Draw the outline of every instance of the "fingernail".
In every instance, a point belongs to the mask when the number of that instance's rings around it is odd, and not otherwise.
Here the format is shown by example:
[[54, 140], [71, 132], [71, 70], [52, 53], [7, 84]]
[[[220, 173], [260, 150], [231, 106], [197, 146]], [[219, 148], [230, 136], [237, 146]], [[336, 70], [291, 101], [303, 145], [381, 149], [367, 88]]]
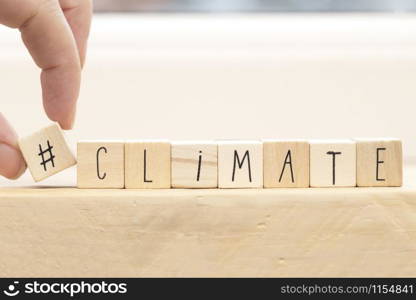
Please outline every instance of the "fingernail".
[[69, 127], [69, 129], [73, 129], [75, 122], [76, 116], [77, 106], [75, 103], [72, 114], [71, 115], [71, 119]]
[[16, 179], [22, 175], [26, 169], [26, 164], [22, 155], [19, 150], [7, 144], [0, 143], [0, 174], [5, 177], [11, 179]]
[[58, 122], [61, 129], [65, 130], [69, 130], [73, 128], [73, 123], [74, 123], [73, 119], [68, 119], [66, 120], [64, 121], [66, 122]]
[[76, 112], [75, 111], [71, 113], [68, 113], [68, 116], [66, 120], [62, 122], [59, 122], [60, 127], [64, 130], [69, 130], [73, 129], [75, 121], [75, 116]]

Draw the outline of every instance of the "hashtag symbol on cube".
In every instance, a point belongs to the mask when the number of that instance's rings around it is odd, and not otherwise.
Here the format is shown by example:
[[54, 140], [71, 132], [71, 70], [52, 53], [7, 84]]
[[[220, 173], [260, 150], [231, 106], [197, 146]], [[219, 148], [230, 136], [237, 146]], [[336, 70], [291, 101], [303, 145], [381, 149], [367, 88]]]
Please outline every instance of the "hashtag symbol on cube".
[[[55, 168], [54, 159], [55, 157], [52, 152], [53, 146], [51, 146], [49, 140], [47, 140], [47, 147], [44, 151], [42, 148], [41, 144], [39, 144], [39, 151], [38, 155], [41, 156], [42, 162], [39, 164], [44, 167], [44, 171], [47, 171], [46, 163], [51, 163], [53, 168], [54, 166]], [[45, 159], [45, 155], [46, 157], [48, 159]]]

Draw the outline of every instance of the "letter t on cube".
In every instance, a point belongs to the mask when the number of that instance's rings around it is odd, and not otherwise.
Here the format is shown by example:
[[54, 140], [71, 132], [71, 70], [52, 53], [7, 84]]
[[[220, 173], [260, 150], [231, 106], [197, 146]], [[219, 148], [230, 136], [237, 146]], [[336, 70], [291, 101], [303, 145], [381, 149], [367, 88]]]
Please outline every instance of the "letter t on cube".
[[310, 187], [356, 187], [356, 143], [351, 140], [316, 140], [314, 141], [310, 141]]

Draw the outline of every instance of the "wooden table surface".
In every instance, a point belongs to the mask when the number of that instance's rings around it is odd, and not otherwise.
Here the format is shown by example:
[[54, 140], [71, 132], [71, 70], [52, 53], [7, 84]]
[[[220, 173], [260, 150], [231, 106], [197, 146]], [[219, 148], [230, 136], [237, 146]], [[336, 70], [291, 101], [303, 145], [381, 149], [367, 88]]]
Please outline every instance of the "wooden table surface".
[[46, 277], [69, 276], [77, 277], [90, 276], [105, 277], [134, 276], [376, 276], [416, 276], [416, 185], [415, 179], [416, 168], [407, 167], [405, 177], [405, 186], [400, 188], [342, 188], [219, 190], [83, 190], [70, 187], [4, 187], [0, 189], [0, 276], [25, 276]]

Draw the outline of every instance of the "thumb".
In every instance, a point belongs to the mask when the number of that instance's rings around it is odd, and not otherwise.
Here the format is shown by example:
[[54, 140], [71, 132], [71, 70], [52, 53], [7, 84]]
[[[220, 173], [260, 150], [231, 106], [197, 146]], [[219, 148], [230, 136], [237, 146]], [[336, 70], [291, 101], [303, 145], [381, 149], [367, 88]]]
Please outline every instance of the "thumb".
[[21, 176], [24, 172], [26, 168], [26, 165], [20, 150], [18, 146], [18, 139], [17, 135], [13, 129], [5, 118], [1, 112], [0, 114], [0, 175], [1, 175], [10, 179], [15, 179]]

